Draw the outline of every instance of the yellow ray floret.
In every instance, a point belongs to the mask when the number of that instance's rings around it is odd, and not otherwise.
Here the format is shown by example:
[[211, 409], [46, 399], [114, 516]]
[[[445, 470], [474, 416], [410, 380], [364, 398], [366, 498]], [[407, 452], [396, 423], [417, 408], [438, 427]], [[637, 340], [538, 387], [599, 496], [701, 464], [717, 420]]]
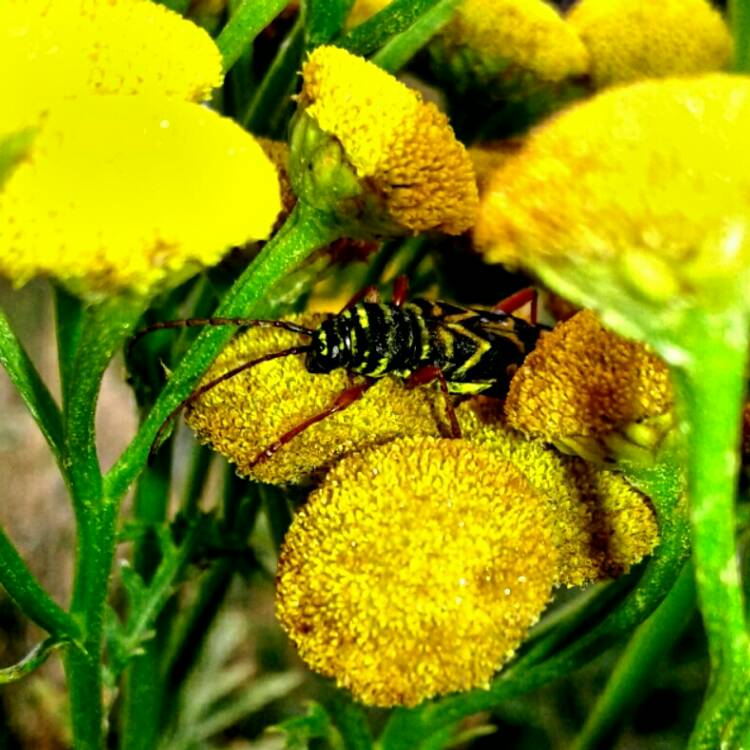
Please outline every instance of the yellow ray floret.
[[715, 73], [697, 78], [648, 81], [608, 90], [546, 122], [527, 139], [524, 147], [495, 173], [483, 195], [474, 239], [489, 261], [524, 265], [537, 271], [560, 291], [580, 303], [583, 288], [610, 297], [627, 294], [645, 302], [675, 304], [684, 296], [706, 295], [721, 300], [728, 281], [748, 265], [748, 243], [743, 241], [750, 208], [750, 174], [736, 154], [744, 152], [750, 127], [750, 79]]
[[221, 59], [216, 45], [202, 29], [162, 6], [145, 0], [66, 0], [62, 2], [47, 0], [3, 0], [0, 4], [0, 77], [3, 81], [3, 116], [0, 121], [0, 131], [7, 132], [35, 125], [41, 115], [57, 101], [88, 94], [119, 94], [152, 93], [196, 101], [204, 100], [221, 81]]
[[474, 399], [459, 407], [458, 414], [464, 438], [489, 448], [513, 464], [545, 499], [559, 554], [556, 582], [562, 585], [575, 586], [619, 576], [652, 551], [658, 540], [658, 528], [651, 504], [619, 474], [599, 468], [576, 457], [563, 456], [538, 440], [528, 440], [507, 425], [495, 401]]
[[[399, 379], [383, 377], [358, 401], [339, 413], [328, 417], [304, 431], [266, 461], [250, 466], [253, 460], [286, 432], [332, 405], [343, 391], [352, 385], [352, 377], [342, 368], [326, 374], [312, 374], [307, 371], [302, 354], [264, 363], [232, 378], [206, 393], [187, 414], [188, 423], [200, 438], [235, 464], [239, 473], [269, 483], [299, 482], [315, 470], [327, 466], [342, 455], [407, 434], [439, 435], [445, 420], [445, 403], [441, 394], [431, 387], [407, 389]], [[206, 375], [205, 382], [240, 364], [283, 349], [309, 343], [306, 337], [280, 329], [252, 328], [231, 342]], [[302, 325], [315, 327], [324, 317], [319, 315], [302, 318]]]
[[672, 392], [667, 365], [642, 344], [628, 340], [604, 328], [591, 311], [583, 311], [556, 327], [552, 332], [542, 337], [534, 350], [525, 360], [512, 380], [505, 407], [509, 424], [528, 435], [552, 442], [565, 451], [579, 454], [590, 459], [651, 458], [672, 425]]
[[504, 76], [523, 76], [550, 83], [558, 82], [570, 77], [583, 75], [588, 69], [588, 53], [575, 29], [565, 22], [553, 4], [540, 0], [466, 0], [458, 6], [454, 19], [440, 33], [439, 40], [445, 45], [448, 56], [466, 53], [471, 56], [470, 64], [489, 83], [494, 76], [499, 84]]
[[477, 191], [471, 163], [464, 147], [456, 140], [445, 115], [415, 92], [375, 65], [342, 49], [326, 46], [314, 50], [304, 67], [301, 101], [304, 111], [322, 131], [338, 139], [358, 178], [383, 200], [389, 219], [404, 231], [415, 233], [435, 229], [452, 234], [462, 233], [474, 223], [477, 204]]
[[228, 247], [268, 236], [280, 207], [279, 190], [274, 168], [253, 138], [235, 124], [198, 104], [145, 96], [91, 96], [59, 104], [45, 119], [26, 158], [0, 190], [0, 273], [20, 285], [35, 275], [50, 275], [77, 291], [94, 297], [124, 291], [145, 293], [174, 284], [201, 267], [217, 263]]
[[484, 448], [460, 440], [409, 437], [351, 455], [336, 465], [294, 520], [281, 549], [277, 579], [277, 617], [311, 668], [333, 678], [365, 704], [412, 706], [431, 696], [487, 685], [494, 672], [509, 659], [550, 598], [556, 570], [556, 554], [544, 504], [525, 478], [503, 459]]
[[697, 74], [725, 69], [731, 61], [732, 49], [731, 35], [720, 13], [705, 0], [580, 0], [567, 17], [570, 25], [577, 30], [590, 53], [592, 78], [595, 85], [601, 87], [645, 78]]

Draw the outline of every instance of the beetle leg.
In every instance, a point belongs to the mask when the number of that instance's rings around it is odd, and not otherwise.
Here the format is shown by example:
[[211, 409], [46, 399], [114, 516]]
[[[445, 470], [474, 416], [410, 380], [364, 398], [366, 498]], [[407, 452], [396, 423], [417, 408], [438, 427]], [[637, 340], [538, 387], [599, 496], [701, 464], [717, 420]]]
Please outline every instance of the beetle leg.
[[451, 430], [451, 437], [456, 439], [461, 438], [462, 435], [456, 414], [452, 397], [449, 392], [446, 379], [441, 369], [434, 365], [426, 365], [412, 373], [406, 381], [407, 388], [411, 388], [437, 381], [445, 399], [446, 409], [450, 424]]
[[324, 410], [304, 420], [283, 434], [275, 441], [261, 452], [248, 464], [250, 468], [271, 458], [274, 454], [295, 437], [313, 425], [347, 408], [360, 399], [378, 381], [374, 379], [369, 379], [361, 383], [350, 386], [341, 392], [333, 403]]
[[536, 324], [537, 320], [537, 302], [538, 296], [536, 291], [533, 287], [528, 287], [517, 292], [507, 297], [496, 304], [492, 309], [495, 312], [513, 313], [529, 302], [531, 306], [529, 320], [532, 324]]

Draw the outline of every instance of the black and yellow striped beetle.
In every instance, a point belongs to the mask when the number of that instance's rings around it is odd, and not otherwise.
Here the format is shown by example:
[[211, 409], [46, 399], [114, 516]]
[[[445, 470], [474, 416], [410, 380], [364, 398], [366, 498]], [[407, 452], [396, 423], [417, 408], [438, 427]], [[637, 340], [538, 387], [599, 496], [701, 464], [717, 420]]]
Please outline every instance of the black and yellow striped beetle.
[[316, 328], [308, 328], [288, 321], [235, 318], [202, 318], [160, 322], [138, 333], [137, 337], [154, 330], [190, 326], [223, 325], [279, 327], [309, 337], [310, 343], [284, 349], [243, 363], [200, 386], [174, 410], [163, 426], [154, 444], [158, 445], [163, 430], [177, 414], [215, 386], [263, 362], [282, 357], [304, 354], [306, 369], [313, 374], [328, 373], [340, 368], [364, 377], [363, 381], [346, 388], [328, 408], [302, 421], [283, 434], [255, 457], [250, 466], [266, 460], [305, 429], [354, 403], [381, 377], [391, 374], [403, 379], [411, 387], [437, 381], [444, 395], [453, 438], [461, 436], [452, 396], [483, 394], [503, 399], [515, 371], [534, 347], [544, 326], [518, 318], [499, 308], [517, 307], [529, 298], [525, 293], [511, 298], [493, 310], [485, 310], [418, 298], [406, 301], [406, 281], [398, 278], [391, 303], [380, 302], [374, 288], [368, 288], [351, 300], [342, 311], [327, 318]]

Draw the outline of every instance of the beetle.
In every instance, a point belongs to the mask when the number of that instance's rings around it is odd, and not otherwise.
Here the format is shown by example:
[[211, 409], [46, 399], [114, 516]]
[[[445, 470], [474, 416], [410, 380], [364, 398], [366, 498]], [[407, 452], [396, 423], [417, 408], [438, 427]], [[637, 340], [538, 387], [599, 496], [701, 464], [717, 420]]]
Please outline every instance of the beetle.
[[534, 347], [545, 326], [513, 316], [506, 309], [516, 309], [528, 300], [532, 300], [532, 320], [535, 297], [526, 289], [489, 310], [418, 298], [407, 300], [405, 278], [398, 277], [391, 302], [381, 302], [374, 287], [369, 287], [358, 294], [338, 313], [330, 315], [315, 329], [289, 321], [218, 317], [184, 319], [157, 323], [137, 333], [130, 346], [141, 336], [155, 330], [192, 326], [221, 325], [277, 327], [308, 337], [309, 343], [283, 349], [243, 363], [200, 386], [176, 407], [161, 427], [152, 447], [152, 453], [160, 443], [164, 430], [180, 412], [222, 382], [263, 362], [287, 356], [304, 355], [306, 369], [311, 373], [329, 373], [340, 367], [364, 379], [342, 391], [329, 407], [294, 426], [256, 456], [248, 465], [253, 466], [272, 457], [277, 451], [306, 429], [358, 401], [379, 378], [390, 375], [403, 379], [409, 388], [436, 381], [444, 395], [453, 438], [461, 435], [452, 396], [486, 395], [501, 398], [506, 395], [513, 374]]

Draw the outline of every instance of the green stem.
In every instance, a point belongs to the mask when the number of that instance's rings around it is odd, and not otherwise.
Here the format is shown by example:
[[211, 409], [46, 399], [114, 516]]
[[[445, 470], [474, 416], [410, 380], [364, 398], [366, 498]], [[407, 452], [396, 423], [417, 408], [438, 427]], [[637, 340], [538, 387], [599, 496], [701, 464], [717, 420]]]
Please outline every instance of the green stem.
[[[328, 222], [325, 216], [298, 203], [284, 226], [267, 244], [230, 290], [215, 314], [222, 316], [251, 315], [258, 312], [261, 302], [279, 280], [299, 264], [313, 251], [328, 244], [340, 235]], [[235, 332], [231, 327], [209, 327], [202, 331], [178, 366], [133, 440], [105, 478], [106, 495], [113, 497], [121, 497], [145, 466], [151, 446], [159, 430], [171, 413], [191, 391], [201, 375]]]
[[286, 7], [288, 0], [244, 0], [234, 13], [217, 38], [216, 42], [223, 59], [223, 67], [225, 72], [229, 71], [232, 67], [253, 42], [256, 36]]
[[27, 617], [59, 640], [79, 641], [81, 637], [81, 630], [77, 622], [54, 601], [31, 572], [12, 543], [0, 528], [0, 583], [9, 595]]
[[280, 46], [260, 85], [253, 95], [244, 118], [245, 127], [254, 134], [271, 134], [268, 127], [273, 114], [280, 108], [282, 102], [294, 84], [300, 65], [304, 44], [304, 24], [299, 20]]
[[62, 419], [59, 407], [50, 393], [25, 350], [13, 331], [5, 315], [0, 310], [0, 362], [46, 440], [65, 477], [63, 458], [63, 436]]
[[592, 712], [588, 716], [574, 746], [574, 750], [595, 750], [610, 739], [612, 731], [622, 722], [628, 711], [642, 695], [659, 662], [671, 649], [689, 622], [689, 616], [695, 605], [695, 590], [692, 567], [688, 563], [683, 570], [673, 588], [654, 614], [639, 627], [622, 654]]
[[[135, 572], [149, 585], [145, 601], [131, 602], [131, 607], [137, 607], [137, 612], [129, 613], [127, 632], [120, 645], [122, 653], [129, 655], [140, 647], [141, 653], [132, 659], [126, 679], [122, 713], [122, 750], [150, 750], [156, 747], [159, 735], [160, 719], [158, 642], [156, 636], [146, 639], [146, 631], [155, 625], [157, 617], [172, 591], [172, 582], [182, 573], [185, 548], [181, 547], [181, 562], [171, 557], [166, 584], [166, 598], [162, 597], [165, 591], [164, 571], [159, 567], [160, 553], [158, 542], [153, 533], [145, 533], [136, 543], [133, 556]], [[143, 472], [136, 487], [134, 513], [135, 519], [150, 528], [163, 524], [167, 514], [171, 460], [171, 451], [164, 449], [157, 454], [156, 461]], [[186, 551], [192, 556], [192, 546]]]
[[734, 747], [735, 733], [750, 717], [739, 713], [741, 701], [750, 688], [750, 640], [747, 633], [741, 577], [737, 561], [734, 506], [737, 477], [740, 419], [745, 387], [745, 370], [748, 346], [747, 317], [744, 312], [731, 309], [711, 312], [695, 310], [688, 314], [678, 335], [686, 360], [673, 370], [677, 388], [678, 403], [685, 426], [688, 469], [688, 488], [694, 565], [698, 598], [708, 641], [712, 672], [708, 697], [699, 716], [690, 744], [690, 748]]
[[750, 2], [746, 0], [729, 0], [729, 14], [734, 40], [734, 71], [738, 73], [745, 73], [750, 72]]
[[110, 569], [115, 546], [118, 503], [105, 501], [102, 492], [102, 480], [95, 443], [95, 412], [102, 377], [117, 348], [129, 334], [143, 311], [146, 301], [116, 298], [86, 310], [75, 360], [76, 379], [71, 384], [64, 407], [64, 421], [66, 437], [65, 460], [69, 476], [69, 487], [76, 517], [77, 535], [75, 577], [70, 614], [82, 623], [84, 634], [84, 651], [70, 650], [66, 656], [65, 663], [71, 702], [71, 716], [76, 750], [100, 750], [103, 744], [102, 670], [103, 623]]
[[396, 73], [408, 63], [452, 17], [456, 9], [462, 0], [439, 0], [439, 2], [427, 11], [405, 31], [391, 38], [370, 60], [390, 73]]

